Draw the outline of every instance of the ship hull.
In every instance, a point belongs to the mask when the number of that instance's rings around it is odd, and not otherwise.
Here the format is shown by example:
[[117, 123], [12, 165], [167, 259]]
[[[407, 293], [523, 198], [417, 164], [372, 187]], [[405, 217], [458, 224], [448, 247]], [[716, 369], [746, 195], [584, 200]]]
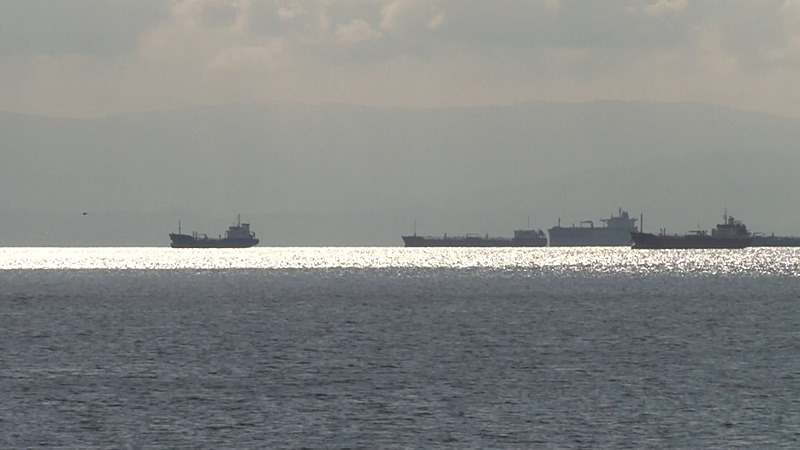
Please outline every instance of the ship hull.
[[192, 235], [169, 233], [172, 248], [247, 248], [252, 247], [258, 244], [259, 240], [255, 238], [222, 238], [218, 239], [206, 238], [196, 238]]
[[630, 232], [633, 243], [632, 248], [637, 249], [739, 249], [749, 247], [752, 242], [752, 237], [740, 238], [722, 238], [705, 235], [694, 235], [674, 236], [656, 235], [649, 233]]
[[630, 246], [632, 241], [629, 229], [592, 227], [564, 227], [556, 226], [548, 230], [550, 246], [555, 247], [590, 246]]
[[800, 247], [800, 237], [790, 236], [754, 236], [751, 246], [760, 247]]
[[401, 236], [406, 247], [544, 247], [548, 244], [545, 237], [530, 239], [499, 238], [465, 237], [441, 238], [436, 238], [417, 236]]

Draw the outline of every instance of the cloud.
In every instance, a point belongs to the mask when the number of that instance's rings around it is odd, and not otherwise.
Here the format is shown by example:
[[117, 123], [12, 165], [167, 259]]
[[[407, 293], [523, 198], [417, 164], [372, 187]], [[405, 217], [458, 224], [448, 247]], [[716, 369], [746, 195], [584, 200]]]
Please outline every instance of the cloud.
[[552, 11], [557, 13], [560, 7], [561, 0], [545, 0], [544, 7]]
[[208, 65], [211, 70], [229, 71], [244, 70], [269, 71], [284, 67], [288, 60], [283, 42], [279, 40], [275, 40], [264, 45], [256, 46], [240, 46], [225, 48], [216, 53]]
[[147, 2], [131, 0], [124, 1], [86, 0], [55, 1], [47, 0], [6, 0], [0, 3], [0, 55], [54, 55], [83, 54], [101, 57], [113, 57], [133, 51], [142, 33], [154, 25], [168, 19], [174, 0]]
[[187, 25], [212, 29], [236, 27], [242, 27], [247, 25], [246, 20], [241, 20], [247, 18], [250, 10], [250, 0], [181, 0], [172, 10], [172, 17], [174, 21]]
[[439, 12], [439, 13], [435, 15], [428, 21], [427, 26], [429, 29], [434, 30], [441, 28], [445, 21], [445, 15], [443, 12]]
[[537, 0], [490, 2], [483, 0], [203, 0], [170, 0], [163, 2], [84, 0], [61, 2], [42, 0], [11, 0], [0, 3], [0, 110], [80, 115], [214, 103], [266, 100], [361, 103], [385, 106], [456, 106], [544, 99], [577, 101], [603, 98], [659, 100], [693, 100], [800, 115], [800, 100], [793, 106], [789, 96], [779, 94], [791, 91], [800, 72], [800, 0], [710, 0], [702, 3], [679, 0], [606, 0], [598, 3], [581, 0]]
[[344, 44], [351, 44], [363, 42], [376, 41], [381, 39], [383, 35], [381, 32], [376, 30], [362, 19], [353, 19], [349, 24], [337, 24], [335, 35], [337, 42]]
[[380, 13], [380, 29], [389, 32], [396, 34], [402, 32], [407, 35], [413, 35], [424, 36], [424, 29], [431, 30], [439, 29], [445, 22], [446, 14], [439, 6], [440, 2], [436, 1], [430, 2], [425, 2], [417, 0], [394, 0], [381, 8]]
[[381, 8], [381, 19], [380, 28], [386, 30], [393, 30], [397, 28], [404, 14], [414, 10], [417, 5], [416, 0], [396, 0]]
[[652, 16], [657, 16], [669, 12], [680, 12], [685, 10], [688, 5], [688, 0], [659, 0], [654, 4], [648, 5], [645, 9], [645, 14]]
[[781, 20], [779, 28], [783, 30], [783, 42], [779, 45], [772, 47], [766, 54], [765, 59], [771, 63], [781, 65], [790, 65], [795, 66], [800, 65], [800, 0], [785, 0], [780, 8], [781, 16]]
[[307, 14], [307, 11], [305, 7], [296, 1], [290, 1], [287, 5], [279, 7], [278, 11], [278, 15], [281, 21], [289, 21], [296, 18]]

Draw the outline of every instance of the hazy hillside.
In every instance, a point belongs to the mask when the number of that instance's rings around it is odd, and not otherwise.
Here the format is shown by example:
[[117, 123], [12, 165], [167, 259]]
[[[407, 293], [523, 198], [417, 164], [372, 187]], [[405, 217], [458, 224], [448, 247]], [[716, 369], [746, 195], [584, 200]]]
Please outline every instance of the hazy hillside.
[[564, 223], [604, 217], [624, 206], [634, 215], [645, 214], [645, 227], [679, 230], [713, 226], [725, 207], [756, 230], [800, 234], [800, 182], [793, 172], [800, 164], [800, 129], [796, 120], [696, 104], [598, 102], [586, 104], [535, 103], [504, 107], [419, 110], [330, 105], [271, 104], [198, 108], [175, 111], [115, 116], [92, 121], [0, 114], [0, 245], [165, 245], [166, 234], [183, 218], [184, 226], [218, 234], [242, 211], [267, 245], [399, 245], [399, 234], [409, 232], [414, 219], [424, 233], [486, 232], [505, 235], [531, 218], [531, 225], [546, 228], [561, 218]]

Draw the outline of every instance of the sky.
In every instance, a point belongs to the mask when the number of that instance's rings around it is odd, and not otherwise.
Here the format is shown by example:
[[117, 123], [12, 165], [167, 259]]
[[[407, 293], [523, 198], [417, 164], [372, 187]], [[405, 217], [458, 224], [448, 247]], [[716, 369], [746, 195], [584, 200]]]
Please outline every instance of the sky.
[[0, 5], [0, 110], [14, 113], [83, 118], [142, 111], [168, 110], [192, 106], [265, 102], [342, 103], [386, 107], [424, 108], [514, 104], [529, 101], [581, 102], [599, 100], [691, 101], [800, 118], [800, 0], [603, 0], [384, 0], [265, 0], [4, 0]]

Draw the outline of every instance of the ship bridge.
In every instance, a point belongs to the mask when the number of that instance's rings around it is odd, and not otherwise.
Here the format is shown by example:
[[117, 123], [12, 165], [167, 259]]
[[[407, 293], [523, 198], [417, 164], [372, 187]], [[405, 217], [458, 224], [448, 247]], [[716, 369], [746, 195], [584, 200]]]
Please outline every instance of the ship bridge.
[[608, 228], [617, 228], [631, 230], [635, 231], [637, 218], [630, 218], [628, 212], [620, 208], [617, 216], [612, 216], [607, 219], [600, 219], [605, 223]]

